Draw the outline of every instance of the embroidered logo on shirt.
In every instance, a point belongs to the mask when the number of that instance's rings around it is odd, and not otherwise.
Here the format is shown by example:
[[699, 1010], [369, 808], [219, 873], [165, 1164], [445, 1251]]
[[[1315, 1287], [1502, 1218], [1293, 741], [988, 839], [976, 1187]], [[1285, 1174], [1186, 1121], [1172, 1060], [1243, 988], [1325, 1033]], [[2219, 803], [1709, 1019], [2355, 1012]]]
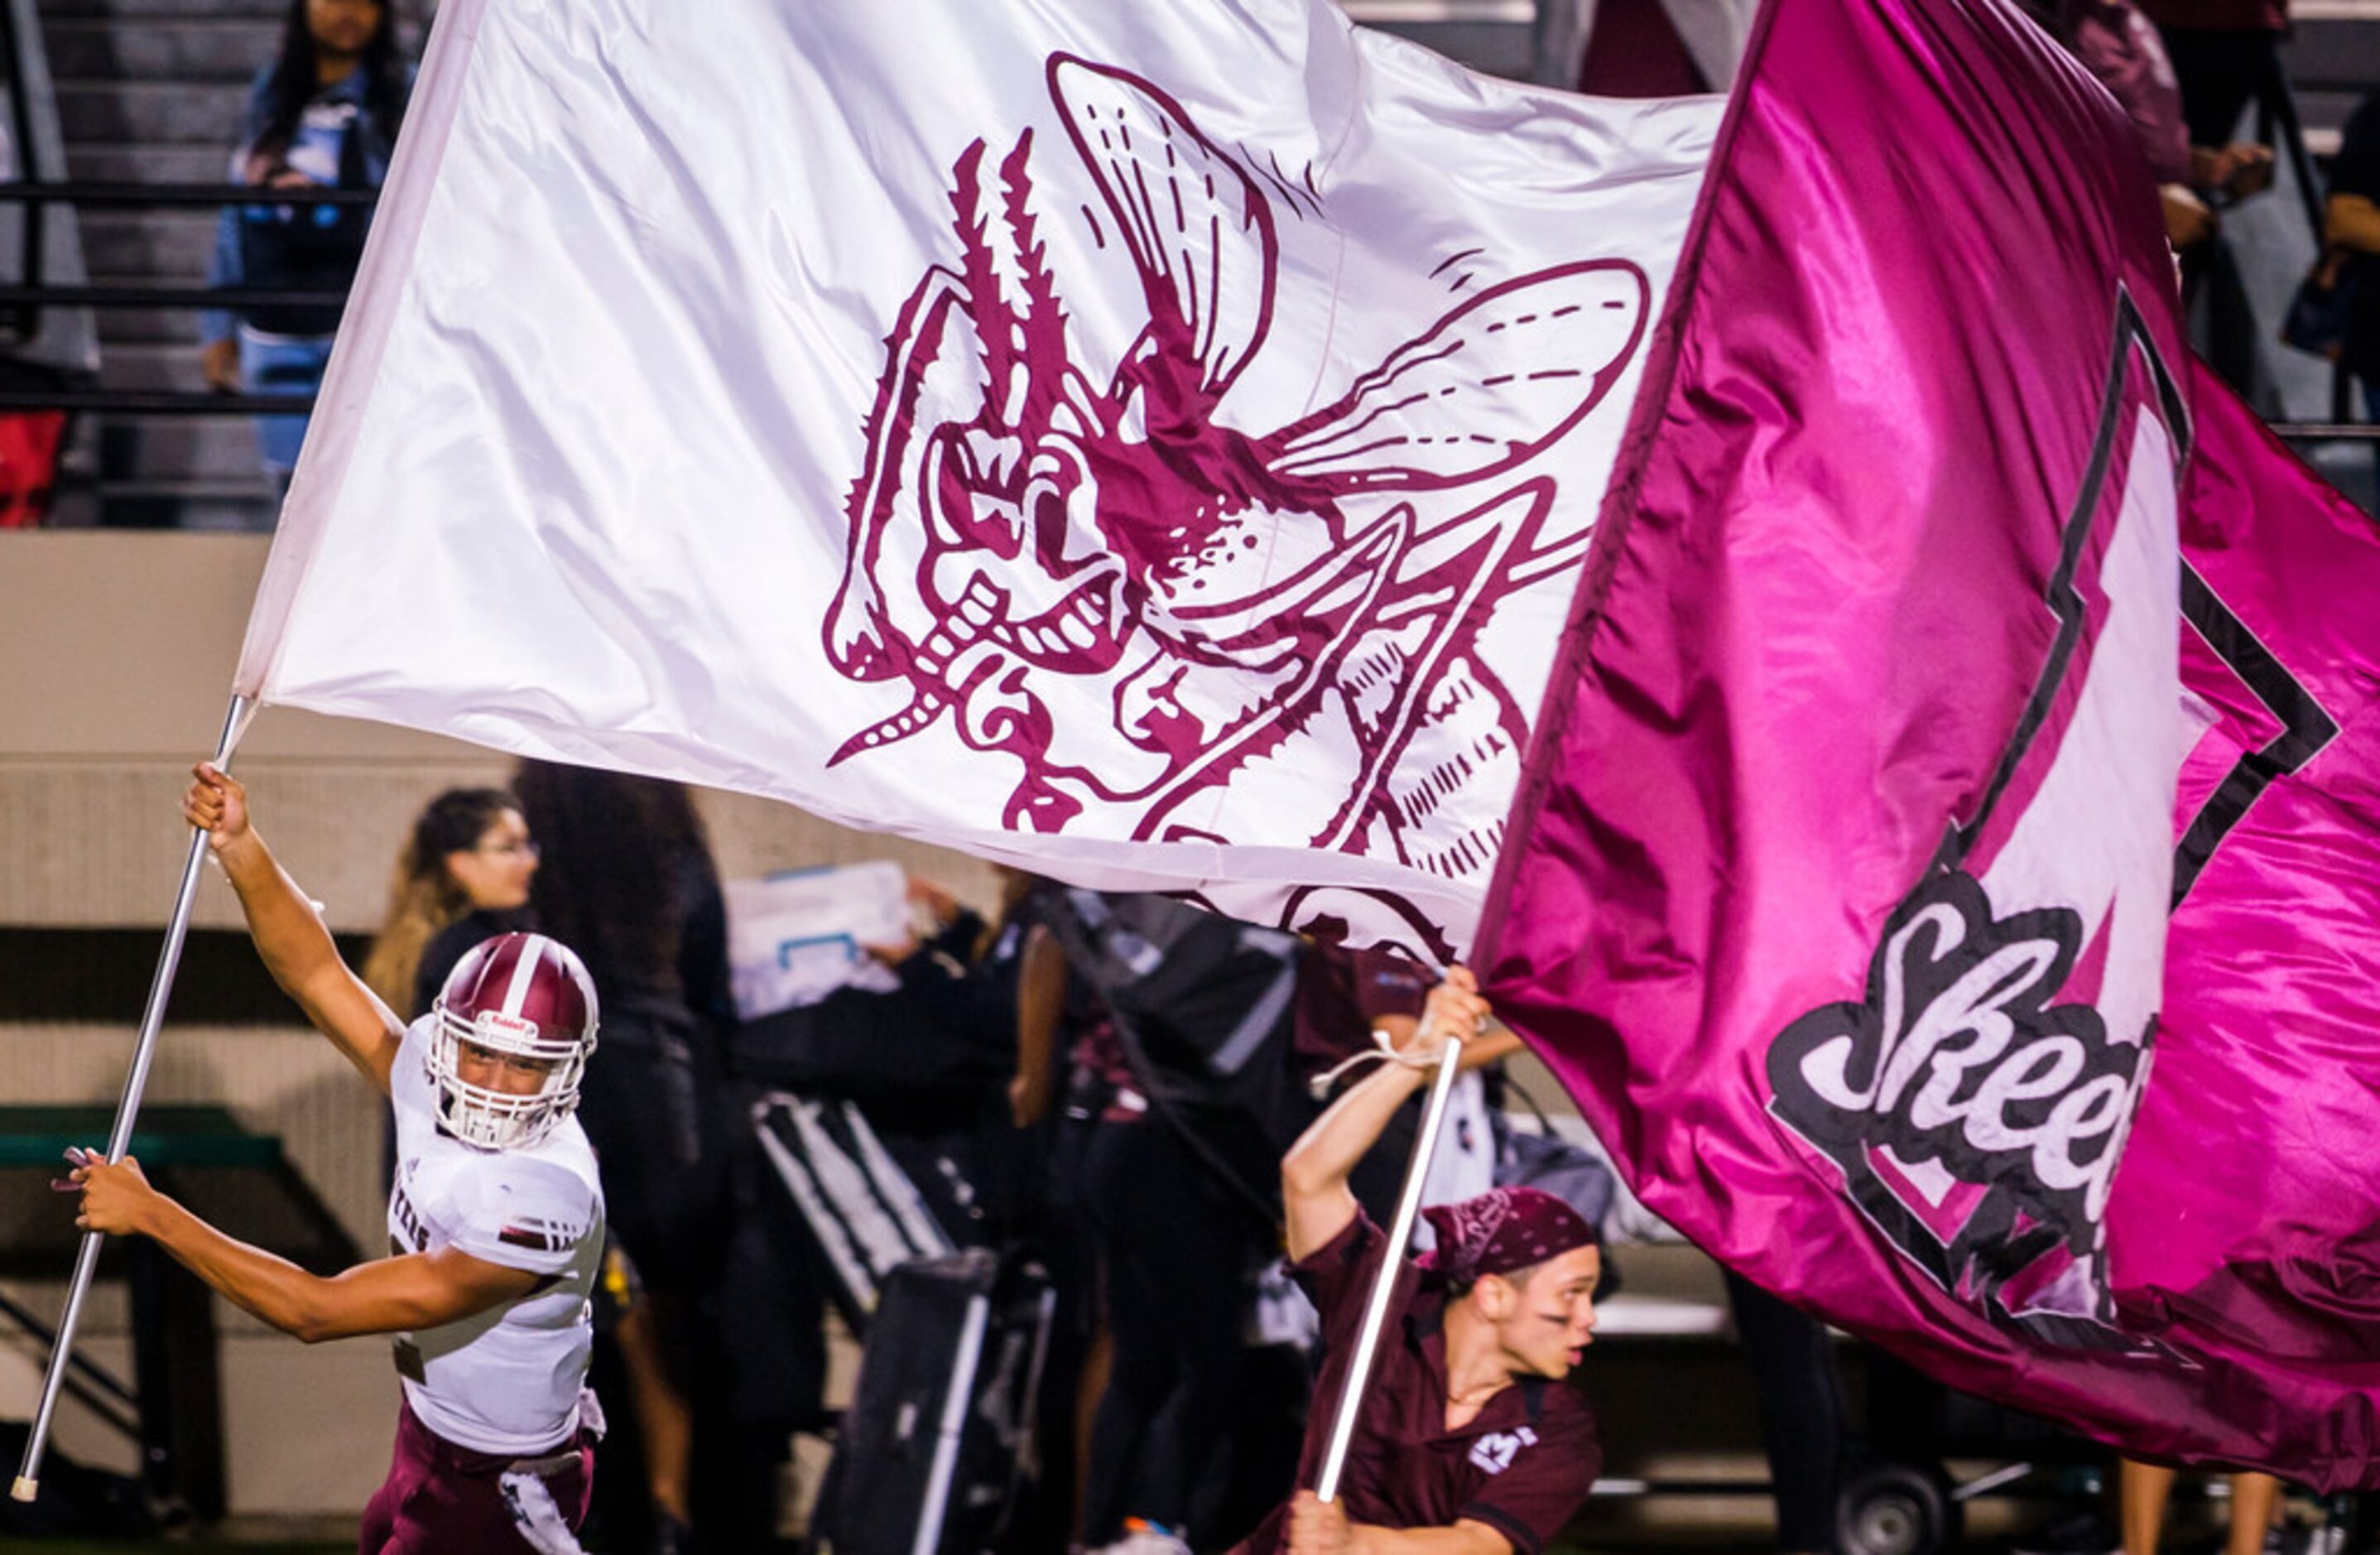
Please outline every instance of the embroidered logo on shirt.
[[1524, 1447], [1535, 1444], [1538, 1439], [1531, 1427], [1523, 1426], [1511, 1432], [1487, 1435], [1475, 1441], [1469, 1454], [1471, 1464], [1490, 1475], [1499, 1475], [1511, 1466], [1519, 1452]]

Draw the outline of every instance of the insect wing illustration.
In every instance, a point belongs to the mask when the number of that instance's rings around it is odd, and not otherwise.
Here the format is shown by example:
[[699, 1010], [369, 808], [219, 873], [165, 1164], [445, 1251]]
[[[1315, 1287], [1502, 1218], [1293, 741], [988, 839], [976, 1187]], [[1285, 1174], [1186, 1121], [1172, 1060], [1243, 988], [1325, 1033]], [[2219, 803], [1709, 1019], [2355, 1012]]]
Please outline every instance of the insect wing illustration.
[[[849, 504], [846, 565], [823, 633], [831, 663], [852, 680], [905, 683], [906, 705], [850, 735], [832, 759], [862, 759], [949, 720], [965, 747], [1003, 760], [1014, 776], [1002, 824], [1050, 833], [1090, 825], [1137, 840], [1266, 841], [1217, 834], [1215, 794], [1262, 762], [1295, 759], [1306, 749], [1357, 752], [1354, 775], [1323, 808], [1288, 818], [1305, 844], [1384, 855], [1449, 879], [1482, 871], [1495, 856], [1501, 802], [1465, 808], [1465, 794], [1510, 795], [1526, 717], [1479, 652], [1478, 636], [1501, 598], [1578, 565], [1586, 534], [1554, 531], [1555, 480], [1522, 470], [1601, 403], [1644, 339], [1650, 290], [1641, 268], [1620, 259], [1535, 270], [1461, 298], [1317, 412], [1255, 432], [1263, 407], [1232, 391], [1266, 346], [1279, 304], [1280, 210], [1307, 220], [1317, 203], [1284, 183], [1269, 189], [1158, 87], [1125, 72], [1061, 54], [1047, 66], [1050, 97], [1087, 186], [1040, 187], [1031, 128], [999, 158], [978, 139], [953, 164], [954, 258], [929, 269], [896, 316]], [[1077, 212], [1099, 244], [1120, 243], [1137, 274], [1148, 320], [1102, 383], [1087, 368], [1039, 226], [1045, 209]], [[1052, 702], [1081, 708], [1089, 692], [1107, 719], [1057, 718]]]

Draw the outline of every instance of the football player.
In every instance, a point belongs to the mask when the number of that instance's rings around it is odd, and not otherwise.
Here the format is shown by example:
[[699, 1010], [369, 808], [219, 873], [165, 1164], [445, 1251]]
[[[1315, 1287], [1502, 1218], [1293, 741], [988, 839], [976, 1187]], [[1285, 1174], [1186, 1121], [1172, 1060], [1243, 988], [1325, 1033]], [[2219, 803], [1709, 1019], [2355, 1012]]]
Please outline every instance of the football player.
[[578, 1550], [576, 1531], [588, 1508], [601, 1415], [584, 1383], [591, 1341], [589, 1300], [603, 1252], [603, 1208], [594, 1157], [573, 1112], [598, 1026], [596, 991], [577, 955], [550, 937], [513, 932], [481, 943], [458, 963], [430, 1014], [407, 1027], [345, 963], [321, 917], [251, 827], [243, 785], [202, 762], [182, 805], [236, 888], [258, 951], [280, 985], [394, 1107], [398, 1164], [388, 1209], [389, 1255], [325, 1279], [222, 1233], [149, 1185], [133, 1158], [110, 1166], [97, 1151], [73, 1151], [69, 1185], [82, 1191], [77, 1225], [112, 1234], [146, 1234], [230, 1301], [307, 1342], [375, 1332], [392, 1335], [403, 1395], [392, 1470], [363, 1515], [363, 1552]]

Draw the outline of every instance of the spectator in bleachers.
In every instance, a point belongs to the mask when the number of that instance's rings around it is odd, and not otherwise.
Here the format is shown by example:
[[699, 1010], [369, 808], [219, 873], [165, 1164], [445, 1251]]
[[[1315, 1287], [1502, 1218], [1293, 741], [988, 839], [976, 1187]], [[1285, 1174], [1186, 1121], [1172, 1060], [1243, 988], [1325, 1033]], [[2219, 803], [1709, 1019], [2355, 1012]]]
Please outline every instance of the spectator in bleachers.
[[2349, 121], [2330, 173], [2325, 211], [2325, 245], [2345, 251], [2350, 284], [2355, 289], [2341, 360], [2348, 371], [2362, 383], [2367, 416], [2380, 422], [2380, 91], [2365, 96]]
[[540, 856], [516, 797], [499, 788], [455, 789], [442, 792], [419, 813], [399, 854], [386, 913], [363, 967], [364, 981], [405, 1021], [420, 1015], [461, 956], [477, 943], [504, 932], [527, 928], [526, 912]]
[[2125, 110], [2159, 187], [2168, 239], [2178, 252], [2213, 237], [2218, 224], [2213, 210], [2196, 187], [2197, 165], [2183, 113], [2180, 90], [2155, 28], [2131, 0], [2019, 0], [2024, 12], [2091, 72]]
[[1777, 1529], [1776, 1547], [1783, 1555], [1821, 1555], [1837, 1548], [1837, 1504], [1842, 1483], [1849, 1416], [1832, 1341], [1825, 1324], [1731, 1270], [1722, 1270], [1730, 1311], [1754, 1378], [1764, 1455], [1768, 1466]]
[[543, 931], [576, 933], [603, 1006], [602, 1030], [584, 1077], [578, 1116], [598, 1154], [613, 1234], [640, 1284], [616, 1330], [635, 1403], [656, 1528], [653, 1549], [677, 1555], [693, 1547], [693, 1488], [698, 1415], [715, 1421], [718, 1412], [697, 1409], [697, 1384], [717, 1372], [705, 1350], [701, 1310], [713, 1293], [725, 1236], [727, 1124], [722, 1090], [726, 1027], [733, 1019], [723, 897], [700, 820], [684, 785], [592, 769], [524, 760], [514, 785], [544, 851], [531, 902]]
[[2141, 0], [2142, 8], [2155, 24], [2179, 90], [2192, 156], [2192, 188], [2209, 209], [2193, 243], [2176, 242], [2183, 256], [2186, 296], [2199, 318], [2192, 343], [2228, 383], [2268, 413], [2273, 409], [2261, 356], [2271, 328], [2257, 322], [2237, 259], [2220, 230], [2219, 210], [2268, 188], [2275, 165], [2272, 147], [2240, 140], [2241, 116], [2252, 103], [2276, 103], [2288, 91], [2278, 52], [2289, 27], [2288, 0]]
[[2143, 8], [2157, 27], [2181, 93], [2192, 146], [2223, 148], [2234, 142], [2242, 113], [2251, 103], [2284, 89], [2278, 48], [2289, 27], [2288, 0], [2142, 0]]
[[1090, 1428], [1084, 1527], [1093, 1544], [1123, 1555], [1187, 1555], [1192, 1500], [1224, 1441], [1243, 1361], [1244, 1272], [1252, 1264], [1253, 1219], [1172, 1123], [1156, 1116], [1112, 1022], [1103, 1014], [1082, 1027], [1073, 1059], [1067, 1110], [1081, 1122], [1080, 1204], [1098, 1247], [1099, 1283], [1110, 1343], [1108, 1378]]
[[[2268, 188], [2275, 160], [2271, 147], [2231, 140], [2248, 96], [2199, 88], [2196, 107], [2167, 44], [2174, 30], [2160, 30], [2134, 0], [2020, 0], [2026, 13], [2080, 61], [2125, 109], [2158, 186], [2168, 240], [2182, 259], [2186, 293], [2193, 301], [2204, 296], [2203, 348], [2212, 366], [2244, 394], [2251, 394], [2257, 380], [2261, 335], [2236, 262], [2223, 238], [2220, 209]], [[2270, 71], [2270, 91], [2283, 91], [2277, 62]]]
[[1044, 1373], [1038, 1415], [1042, 1475], [1026, 1528], [1026, 1548], [1083, 1548], [1096, 1411], [1106, 1390], [1112, 1347], [1099, 1311], [1097, 1249], [1081, 1199], [1080, 1158], [1092, 1122], [1066, 1105], [1073, 1055], [1087, 1027], [1110, 1018], [1096, 992], [1074, 972], [1049, 922], [1055, 882], [1003, 869], [1003, 940], [1014, 966], [1015, 1068], [1006, 1089], [1011, 1120], [1024, 1144], [1024, 1234], [1036, 1246], [1050, 1272], [1057, 1294], [1050, 1363]]
[[[1038, 921], [1038, 899], [1051, 882], [1012, 868], [994, 865], [1000, 893], [989, 917], [959, 903], [946, 888], [914, 876], [907, 881], [914, 928], [904, 944], [865, 946], [898, 978], [902, 1051], [912, 1054], [918, 1094], [905, 1105], [893, 1126], [936, 1129], [951, 1157], [965, 1168], [973, 1188], [975, 1233], [997, 1243], [1047, 1241], [1047, 1205], [1042, 1181], [1049, 1153], [1047, 1067], [1064, 1010], [1048, 1007], [1049, 931]], [[1030, 1010], [1042, 1038], [1029, 1057], [1020, 1050], [1019, 1021]], [[1045, 962], [1027, 994], [1027, 962], [1037, 955]], [[1055, 998], [1062, 1006], [1067, 992], [1061, 956]]]
[[[261, 70], [251, 90], [227, 180], [261, 189], [378, 188], [385, 177], [412, 80], [411, 67], [398, 57], [393, 19], [383, 0], [292, 0], [278, 57]], [[213, 287], [343, 294], [353, 282], [370, 219], [368, 207], [257, 203], [227, 208], [222, 215], [210, 282]], [[312, 394], [320, 386], [340, 313], [337, 308], [271, 306], [207, 312], [201, 319], [202, 365], [208, 385], [221, 392]], [[309, 418], [301, 415], [264, 417], [258, 423], [263, 466], [284, 489], [296, 462]]]
[[[2165, 1512], [2177, 1473], [2170, 1467], [2126, 1459], [2121, 1462], [2120, 1488], [2123, 1555], [2157, 1555]], [[2280, 1482], [2268, 1473], [2242, 1472], [2229, 1476], [2228, 1530], [2223, 1555], [2262, 1555], [2280, 1506]]]
[[[1255, 1457], [1233, 1415], [1256, 1393], [1293, 1410], [1305, 1391], [1303, 1374], [1247, 1365], [1251, 1279], [1277, 1247], [1274, 1163], [1310, 1110], [1301, 1103], [1282, 1063], [1290, 1038], [1279, 1000], [1295, 968], [1292, 937], [1223, 920], [1156, 898], [1064, 891], [1041, 894], [1022, 950], [1017, 1074], [1010, 1094], [1018, 1125], [1036, 1127], [1064, 1087], [1044, 1231], [1058, 1250], [1062, 1318], [1069, 1291], [1089, 1286], [1074, 1256], [1088, 1233], [1108, 1342], [1090, 1342], [1081, 1401], [1097, 1398], [1088, 1426], [1082, 1530], [1090, 1547], [1134, 1555], [1174, 1555], [1227, 1541], [1278, 1500], [1272, 1455]], [[1268, 1009], [1266, 1035], [1221, 1066], [1193, 1056], [1246, 1038], [1252, 1010]], [[1282, 1134], [1279, 1102], [1299, 1114]]]

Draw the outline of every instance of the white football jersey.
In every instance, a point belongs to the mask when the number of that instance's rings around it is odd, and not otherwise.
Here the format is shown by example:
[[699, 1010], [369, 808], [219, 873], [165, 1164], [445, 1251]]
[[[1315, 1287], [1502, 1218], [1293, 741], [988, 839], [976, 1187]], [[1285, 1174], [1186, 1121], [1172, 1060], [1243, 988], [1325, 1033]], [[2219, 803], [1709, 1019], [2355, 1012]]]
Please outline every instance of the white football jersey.
[[550, 1277], [528, 1296], [439, 1328], [393, 1336], [407, 1402], [421, 1423], [443, 1440], [478, 1451], [520, 1457], [552, 1451], [577, 1429], [578, 1399], [591, 1348], [590, 1296], [600, 1271], [604, 1238], [603, 1205], [593, 1151], [576, 1118], [565, 1119], [535, 1147], [492, 1152], [468, 1147], [440, 1129], [427, 1060], [432, 1016], [407, 1029], [390, 1076], [398, 1159], [387, 1215], [393, 1255], [455, 1247], [475, 1257]]

